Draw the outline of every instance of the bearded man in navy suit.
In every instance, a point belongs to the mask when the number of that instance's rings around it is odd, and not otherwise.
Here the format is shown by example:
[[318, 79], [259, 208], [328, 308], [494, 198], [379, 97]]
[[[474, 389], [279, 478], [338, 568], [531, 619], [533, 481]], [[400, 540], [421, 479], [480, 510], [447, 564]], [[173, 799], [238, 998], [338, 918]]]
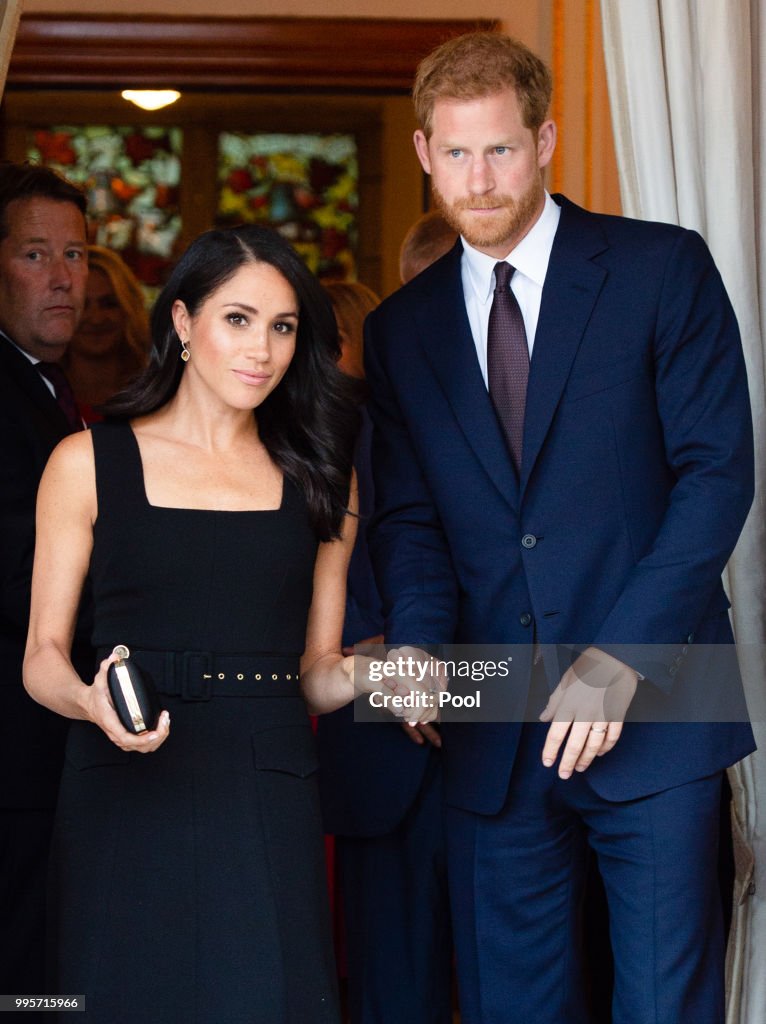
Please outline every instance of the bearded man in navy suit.
[[[415, 85], [416, 149], [440, 210], [462, 236], [454, 250], [382, 304], [367, 320], [366, 348], [377, 506], [370, 542], [391, 645], [514, 644], [509, 698], [518, 710], [503, 721], [443, 725], [450, 880], [462, 1019], [465, 1024], [583, 1024], [589, 1020], [581, 973], [579, 927], [587, 850], [595, 851], [607, 893], [615, 967], [614, 1024], [723, 1024], [723, 936], [715, 867], [722, 772], [754, 749], [737, 672], [711, 673], [710, 644], [730, 650], [732, 635], [721, 577], [753, 498], [753, 452], [749, 400], [737, 322], [703, 239], [692, 231], [590, 213], [543, 189], [542, 174], [554, 151], [557, 128], [547, 116], [552, 81], [545, 65], [523, 45], [495, 33], [474, 33], [445, 43], [420, 63]], [[688, 710], [703, 693], [712, 710], [708, 721], [688, 721]], [[554, 645], [575, 645], [568, 662]], [[646, 720], [659, 705], [662, 720]]]

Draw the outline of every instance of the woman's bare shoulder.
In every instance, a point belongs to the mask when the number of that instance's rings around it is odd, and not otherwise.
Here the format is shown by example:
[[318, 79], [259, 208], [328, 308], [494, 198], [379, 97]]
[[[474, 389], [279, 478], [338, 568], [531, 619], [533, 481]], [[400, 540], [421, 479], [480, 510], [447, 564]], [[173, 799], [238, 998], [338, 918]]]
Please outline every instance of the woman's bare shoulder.
[[69, 502], [81, 508], [87, 506], [90, 513], [94, 514], [96, 494], [95, 461], [92, 437], [89, 429], [66, 436], [56, 447], [49, 458], [40, 486], [40, 501], [53, 500], [58, 504], [62, 501]]
[[91, 430], [84, 430], [66, 436], [56, 447], [51, 454], [45, 472], [52, 469], [58, 472], [81, 471], [93, 470], [94, 464], [94, 452]]

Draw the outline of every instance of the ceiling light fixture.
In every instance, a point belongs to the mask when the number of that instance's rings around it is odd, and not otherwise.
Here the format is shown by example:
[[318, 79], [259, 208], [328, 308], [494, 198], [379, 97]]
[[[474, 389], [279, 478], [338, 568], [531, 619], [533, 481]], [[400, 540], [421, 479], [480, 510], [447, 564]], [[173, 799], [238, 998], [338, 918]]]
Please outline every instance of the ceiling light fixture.
[[166, 89], [168, 90], [123, 90], [121, 94], [122, 98], [147, 111], [155, 111], [172, 104], [180, 98], [180, 91]]

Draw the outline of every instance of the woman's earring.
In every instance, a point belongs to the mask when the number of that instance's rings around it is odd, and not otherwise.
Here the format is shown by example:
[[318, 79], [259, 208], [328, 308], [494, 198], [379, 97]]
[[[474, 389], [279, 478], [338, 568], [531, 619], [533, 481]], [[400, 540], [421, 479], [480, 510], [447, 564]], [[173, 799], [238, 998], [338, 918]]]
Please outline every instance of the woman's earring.
[[181, 358], [183, 362], [188, 362], [191, 356], [190, 351], [188, 347], [188, 340], [184, 339], [185, 340], [181, 340], [181, 349], [182, 347]]

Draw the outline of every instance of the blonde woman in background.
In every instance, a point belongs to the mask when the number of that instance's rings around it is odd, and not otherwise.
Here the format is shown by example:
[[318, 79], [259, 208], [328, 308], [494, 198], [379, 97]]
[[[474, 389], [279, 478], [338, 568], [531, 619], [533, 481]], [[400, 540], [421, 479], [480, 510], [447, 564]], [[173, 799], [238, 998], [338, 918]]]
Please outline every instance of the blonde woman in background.
[[349, 376], [360, 379], [364, 378], [363, 355], [363, 326], [366, 316], [379, 304], [380, 299], [372, 289], [359, 282], [332, 281], [324, 284], [333, 306], [336, 318], [341, 346], [341, 357], [338, 364], [340, 369]]
[[89, 273], [84, 312], [62, 363], [85, 420], [98, 418], [93, 411], [120, 390], [148, 361], [150, 346], [148, 317], [140, 284], [130, 269], [116, 252], [92, 244], [88, 247]]

